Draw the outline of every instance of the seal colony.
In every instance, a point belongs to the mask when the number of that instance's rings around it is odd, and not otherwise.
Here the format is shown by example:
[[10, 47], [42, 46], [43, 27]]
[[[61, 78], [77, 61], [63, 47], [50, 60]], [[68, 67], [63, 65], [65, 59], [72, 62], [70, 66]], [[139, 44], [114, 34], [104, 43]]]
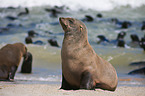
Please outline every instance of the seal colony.
[[85, 25], [85, 24], [78, 20], [73, 18], [65, 18], [61, 17], [60, 16], [59, 21], [65, 33], [64, 36], [62, 48], [61, 52], [62, 66], [62, 82], [61, 89], [68, 90], [74, 90], [81, 89], [94, 90], [95, 88], [99, 88], [105, 90], [114, 91], [116, 88], [118, 83], [118, 79], [116, 71], [114, 67], [108, 62], [104, 60], [96, 54], [92, 47], [90, 45], [88, 41], [87, 29]]
[[[25, 64], [25, 66], [27, 65], [28, 67], [28, 64], [31, 65], [32, 63], [32, 61], [29, 63], [28, 62], [28, 60], [31, 61], [29, 60], [31, 55], [30, 54], [32, 53], [27, 52], [27, 49], [25, 45], [21, 43], [15, 43], [13, 44], [8, 44], [1, 48], [0, 51], [0, 80], [13, 80], [15, 75], [15, 73], [18, 67], [22, 57], [24, 57], [23, 63], [23, 67]], [[26, 70], [30, 70], [29, 69], [25, 67], [25, 71]], [[24, 69], [24, 68], [22, 69], [23, 71]], [[31, 71], [32, 70], [28, 71], [31, 72]]]

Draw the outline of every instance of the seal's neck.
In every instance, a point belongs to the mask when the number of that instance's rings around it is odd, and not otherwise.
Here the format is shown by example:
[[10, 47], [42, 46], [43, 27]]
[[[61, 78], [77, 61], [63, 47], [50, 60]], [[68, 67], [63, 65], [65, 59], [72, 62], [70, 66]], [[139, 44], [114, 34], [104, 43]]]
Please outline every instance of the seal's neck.
[[81, 35], [82, 36], [76, 36], [72, 34], [65, 34], [63, 42], [73, 44], [77, 45], [75, 44], [82, 43], [83, 44], [87, 39], [88, 38]]
[[84, 39], [80, 39], [76, 38], [72, 35], [73, 36], [70, 36], [66, 37], [68, 36], [64, 37], [63, 44], [63, 46], [67, 48], [78, 47], [83, 47], [89, 44], [88, 39], [82, 38]]

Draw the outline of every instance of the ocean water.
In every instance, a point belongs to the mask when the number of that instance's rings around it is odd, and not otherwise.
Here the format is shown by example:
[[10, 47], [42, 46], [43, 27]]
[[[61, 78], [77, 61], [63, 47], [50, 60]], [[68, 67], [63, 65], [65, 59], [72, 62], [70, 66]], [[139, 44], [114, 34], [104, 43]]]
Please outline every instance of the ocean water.
[[[22, 42], [27, 46], [29, 52], [31, 52], [33, 56], [33, 65], [32, 74], [25, 74], [19, 73], [21, 68], [21, 63], [16, 74], [14, 82], [7, 82], [5, 83], [28, 84], [61, 84], [61, 49], [63, 38], [63, 31], [59, 23], [58, 18], [61, 17], [72, 17], [81, 20], [86, 16], [84, 15], [90, 15], [94, 18], [94, 22], [84, 22], [87, 27], [88, 31], [88, 38], [91, 45], [98, 55], [104, 59], [110, 62], [115, 68], [117, 72], [119, 79], [119, 86], [125, 86], [123, 85], [132, 86], [145, 86], [145, 75], [128, 75], [127, 73], [135, 69], [140, 68], [140, 66], [128, 66], [132, 62], [141, 61], [145, 61], [145, 53], [142, 48], [138, 47], [131, 47], [130, 45], [131, 41], [130, 36], [132, 34], [137, 34], [140, 38], [145, 35], [145, 31], [141, 30], [142, 23], [145, 19], [145, 0], [127, 0], [129, 1], [123, 0], [85, 0], [85, 3], [78, 0], [40, 0], [42, 1], [34, 0], [19, 0], [21, 1], [15, 0], [0, 0], [0, 28], [6, 28], [9, 23], [13, 26], [8, 26], [9, 30], [0, 31], [0, 48], [5, 45], [9, 43]], [[104, 35], [110, 40], [114, 40], [117, 38], [117, 34], [122, 31], [125, 31], [127, 34], [124, 39], [127, 47], [123, 48], [117, 47], [116, 44], [110, 44], [106, 43], [102, 44], [97, 44], [98, 39], [97, 38], [98, 35]], [[39, 35], [33, 38], [33, 41], [40, 40], [44, 42], [44, 45], [25, 44], [24, 38], [28, 36], [27, 31], [32, 30], [36, 31]], [[54, 18], [50, 16], [50, 12], [46, 12], [44, 8], [51, 8], [57, 5], [58, 6], [65, 6], [62, 14], [58, 14], [58, 17]], [[133, 25], [127, 29], [121, 29], [120, 26], [115, 24], [111, 22], [111, 18], [117, 18], [121, 21], [130, 21]], [[60, 46], [59, 48], [50, 46], [47, 41], [47, 40], [52, 38], [56, 39]], [[25, 7], [29, 9], [30, 13], [27, 15], [18, 17], [17, 15], [21, 12], [23, 12]], [[6, 18], [8, 16], [17, 17], [19, 19], [14, 20], [10, 20]], [[95, 16], [100, 12], [104, 17], [100, 19]], [[11, 9], [7, 7], [13, 7], [16, 9]]]

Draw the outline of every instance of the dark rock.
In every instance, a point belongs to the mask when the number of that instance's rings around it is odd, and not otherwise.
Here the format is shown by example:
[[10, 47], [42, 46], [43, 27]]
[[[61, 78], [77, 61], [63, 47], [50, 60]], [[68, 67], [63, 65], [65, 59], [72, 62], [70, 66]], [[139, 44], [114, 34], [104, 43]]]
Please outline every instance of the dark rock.
[[24, 58], [21, 68], [21, 73], [31, 73], [32, 71], [32, 64], [33, 58], [31, 53], [29, 52], [27, 52], [27, 57], [24, 57]]
[[140, 74], [145, 75], [145, 67], [138, 69], [132, 71], [127, 74], [131, 75]]

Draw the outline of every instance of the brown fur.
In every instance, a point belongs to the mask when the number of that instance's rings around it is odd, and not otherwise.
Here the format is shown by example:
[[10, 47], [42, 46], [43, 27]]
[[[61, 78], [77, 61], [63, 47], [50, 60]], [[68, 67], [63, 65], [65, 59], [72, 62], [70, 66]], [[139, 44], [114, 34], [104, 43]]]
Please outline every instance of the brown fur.
[[26, 56], [27, 50], [27, 49], [24, 44], [20, 43], [16, 43], [14, 44], [8, 44], [0, 49], [0, 79], [6, 80], [13, 79], [15, 74], [15, 70], [16, 71], [22, 57]]
[[[84, 89], [102, 88], [101, 89], [114, 91], [116, 89], [118, 81], [116, 70], [114, 68], [110, 63], [104, 60], [96, 54], [92, 47], [90, 45], [88, 41], [87, 33], [87, 29], [85, 25], [80, 21], [76, 19], [72, 18], [60, 18], [60, 23], [64, 31], [65, 31], [63, 43], [61, 52], [62, 64], [62, 70], [63, 78], [67, 83], [69, 85], [73, 88], [71, 89], [78, 89], [83, 88], [80, 86], [83, 86], [82, 82], [88, 82], [89, 85], [90, 86]], [[65, 81], [62, 81], [62, 90], [63, 89], [68, 89], [64, 87], [63, 87], [64, 85], [66, 86], [68, 85], [64, 84], [63, 83]], [[82, 75], [84, 80], [84, 78], [88, 79], [89, 76], [89, 79], [88, 81], [86, 81], [82, 80]], [[89, 75], [88, 75], [85, 77], [85, 74], [91, 74]], [[90, 82], [89, 80], [93, 80]]]

